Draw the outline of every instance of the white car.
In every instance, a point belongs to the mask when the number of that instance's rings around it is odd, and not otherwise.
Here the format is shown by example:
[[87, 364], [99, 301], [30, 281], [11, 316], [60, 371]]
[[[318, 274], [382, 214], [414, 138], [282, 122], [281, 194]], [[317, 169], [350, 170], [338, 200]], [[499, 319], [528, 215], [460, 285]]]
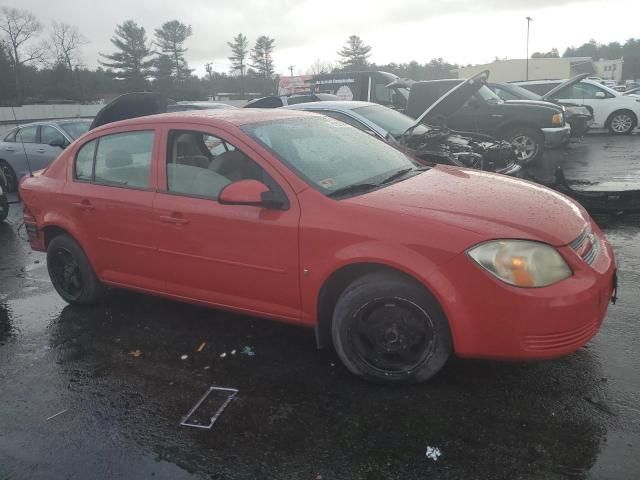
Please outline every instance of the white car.
[[640, 98], [628, 95], [624, 95], [593, 80], [583, 79], [565, 85], [553, 92], [551, 91], [565, 82], [561, 80], [544, 80], [536, 81], [514, 82], [529, 90], [542, 95], [546, 94], [552, 99], [560, 103], [568, 103], [576, 105], [584, 105], [592, 111], [593, 117], [592, 128], [607, 128], [614, 134], [629, 134], [638, 127], [638, 120], [640, 116]]

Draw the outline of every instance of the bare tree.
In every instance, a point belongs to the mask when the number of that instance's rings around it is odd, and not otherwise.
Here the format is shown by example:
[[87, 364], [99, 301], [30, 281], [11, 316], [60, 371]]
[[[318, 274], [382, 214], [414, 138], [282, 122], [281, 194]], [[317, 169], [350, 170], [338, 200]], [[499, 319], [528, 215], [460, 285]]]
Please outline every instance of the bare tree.
[[72, 71], [77, 67], [81, 65], [81, 57], [80, 52], [82, 47], [89, 43], [80, 33], [77, 27], [63, 23], [53, 22], [51, 38], [51, 45], [55, 56], [56, 62], [65, 66], [68, 70]]
[[13, 70], [17, 102], [21, 101], [20, 69], [25, 65], [35, 63], [43, 60], [46, 50], [46, 45], [41, 43], [35, 46], [32, 41], [42, 31], [42, 25], [31, 12], [14, 8], [2, 7], [0, 10], [0, 32], [2, 35], [0, 39], [6, 52], [8, 53], [9, 59]]
[[316, 59], [309, 67], [306, 74], [313, 75], [331, 73], [336, 66], [333, 62], [320, 60], [321, 59]]

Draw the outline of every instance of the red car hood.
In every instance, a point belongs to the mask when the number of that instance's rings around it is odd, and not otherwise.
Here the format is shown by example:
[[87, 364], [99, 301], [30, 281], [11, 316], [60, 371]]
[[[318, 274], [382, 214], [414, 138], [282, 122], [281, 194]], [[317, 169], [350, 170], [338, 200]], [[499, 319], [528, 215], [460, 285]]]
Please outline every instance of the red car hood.
[[346, 200], [356, 204], [422, 218], [431, 218], [439, 222], [445, 222], [476, 233], [486, 239], [511, 238], [538, 240], [557, 246], [565, 245], [577, 238], [589, 221], [586, 211], [574, 201], [559, 193], [540, 185], [500, 175], [473, 170], [442, 166], [438, 166], [423, 173], [381, 189]]

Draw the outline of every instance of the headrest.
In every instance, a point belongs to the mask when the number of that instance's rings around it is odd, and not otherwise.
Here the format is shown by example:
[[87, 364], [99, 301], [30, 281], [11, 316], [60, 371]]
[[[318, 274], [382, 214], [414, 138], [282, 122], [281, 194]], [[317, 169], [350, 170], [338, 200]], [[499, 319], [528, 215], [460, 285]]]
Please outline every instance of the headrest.
[[116, 150], [111, 150], [106, 153], [105, 163], [107, 168], [114, 168], [127, 166], [133, 164], [132, 154], [126, 151], [115, 149]]

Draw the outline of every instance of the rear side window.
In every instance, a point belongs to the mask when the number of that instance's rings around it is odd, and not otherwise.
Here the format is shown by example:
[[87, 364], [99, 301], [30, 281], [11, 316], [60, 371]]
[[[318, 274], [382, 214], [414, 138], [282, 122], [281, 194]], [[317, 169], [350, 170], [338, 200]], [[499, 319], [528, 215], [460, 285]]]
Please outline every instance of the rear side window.
[[74, 173], [74, 178], [81, 181], [91, 181], [93, 176], [93, 166], [95, 150], [97, 141], [93, 140], [82, 146], [76, 155]]
[[145, 189], [150, 187], [150, 175], [153, 144], [153, 131], [138, 131], [104, 136], [99, 139], [95, 157], [94, 182], [100, 184]]
[[16, 132], [17, 134], [17, 129], [16, 129], [12, 131], [4, 138], [4, 142], [15, 142]]

